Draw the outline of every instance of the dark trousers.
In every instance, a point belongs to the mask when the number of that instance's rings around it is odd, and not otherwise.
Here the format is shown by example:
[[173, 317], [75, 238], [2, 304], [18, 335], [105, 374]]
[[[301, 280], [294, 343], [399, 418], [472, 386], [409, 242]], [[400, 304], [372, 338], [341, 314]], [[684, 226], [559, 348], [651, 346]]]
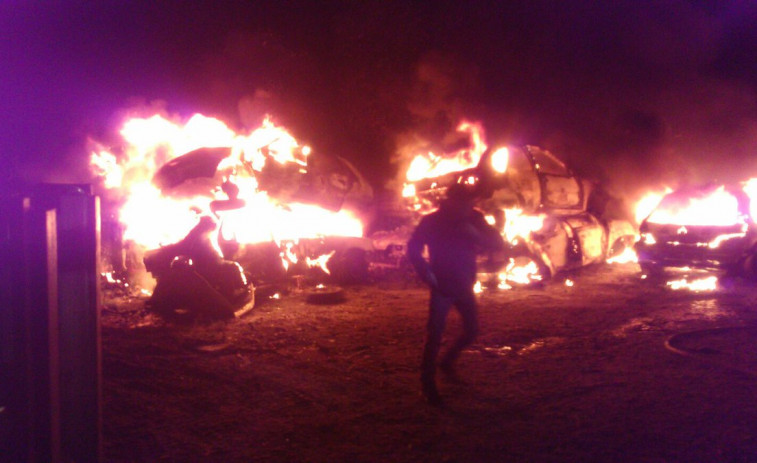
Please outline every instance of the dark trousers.
[[478, 334], [478, 328], [477, 305], [475, 295], [472, 290], [468, 293], [452, 296], [448, 296], [438, 290], [432, 289], [429, 304], [429, 314], [426, 339], [423, 354], [421, 369], [422, 380], [426, 382], [434, 380], [436, 369], [436, 362], [441, 346], [442, 337], [445, 329], [447, 317], [452, 306], [456, 307], [462, 318], [463, 332], [445, 354], [440, 364], [447, 366], [451, 366], [459, 356], [463, 349], [472, 343]]

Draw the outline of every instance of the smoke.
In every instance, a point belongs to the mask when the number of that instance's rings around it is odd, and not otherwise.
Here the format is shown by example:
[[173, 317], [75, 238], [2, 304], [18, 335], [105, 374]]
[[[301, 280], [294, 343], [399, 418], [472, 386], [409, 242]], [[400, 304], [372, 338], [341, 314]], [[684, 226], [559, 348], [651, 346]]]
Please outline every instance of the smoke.
[[746, 1], [716, 2], [686, 0], [593, 2], [582, 0], [556, 3], [552, 1], [374, 2], [245, 2], [220, 8], [213, 2], [198, 2], [188, 9], [182, 2], [103, 4], [52, 7], [12, 1], [0, 6], [0, 52], [7, 58], [0, 85], [5, 110], [0, 118], [0, 156], [19, 171], [48, 172], [47, 177], [74, 177], [88, 155], [83, 145], [88, 137], [99, 139], [114, 128], [113, 113], [131, 105], [132, 98], [166, 101], [170, 112], [187, 116], [197, 112], [220, 118], [239, 131], [257, 125], [265, 112], [315, 150], [346, 157], [378, 187], [400, 176], [408, 153], [419, 148], [440, 151], [461, 142], [454, 128], [464, 119], [482, 122], [489, 144], [541, 145], [565, 160], [582, 175], [602, 181], [612, 192], [631, 196], [645, 189], [670, 184], [757, 175], [757, 100], [757, 3]]
[[[540, 144], [568, 162], [582, 176], [599, 181], [615, 196], [633, 203], [650, 189], [713, 181], [733, 182], [757, 176], [757, 63], [757, 33], [752, 25], [757, 17], [757, 7], [747, 2], [711, 3], [670, 0], [643, 5], [628, 1], [614, 2], [612, 9], [593, 2], [563, 2], [558, 9], [550, 2], [515, 3], [503, 8], [490, 3], [478, 15], [476, 38], [458, 35], [446, 42], [445, 55], [429, 54], [419, 60], [408, 108], [413, 123], [397, 137], [397, 163], [413, 150], [442, 143], [461, 118], [475, 118], [484, 123], [488, 144]], [[508, 12], [518, 16], [493, 15], [493, 11]], [[466, 17], [464, 11], [453, 11], [450, 16]]]
[[392, 157], [392, 162], [396, 167], [397, 176], [388, 180], [387, 189], [398, 191], [404, 180], [404, 175], [410, 162], [415, 155], [430, 152], [440, 155], [471, 147], [471, 141], [469, 136], [456, 130], [462, 121], [476, 121], [476, 114], [482, 112], [476, 108], [479, 100], [477, 93], [481, 89], [475, 66], [456, 57], [434, 50], [421, 58], [415, 69], [414, 79], [409, 88], [406, 110], [409, 114], [407, 127], [395, 134], [395, 143], [396, 149]]

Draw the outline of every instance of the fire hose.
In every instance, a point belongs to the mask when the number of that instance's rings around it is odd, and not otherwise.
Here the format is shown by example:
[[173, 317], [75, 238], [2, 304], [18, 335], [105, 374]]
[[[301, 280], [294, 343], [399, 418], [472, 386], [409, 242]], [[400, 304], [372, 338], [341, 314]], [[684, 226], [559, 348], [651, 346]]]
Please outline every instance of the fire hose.
[[757, 377], [757, 369], [753, 368], [744, 368], [737, 366], [727, 364], [723, 356], [725, 352], [719, 350], [711, 347], [697, 348], [688, 348], [684, 345], [687, 340], [704, 338], [708, 336], [719, 335], [729, 335], [732, 339], [735, 334], [745, 334], [757, 340], [757, 326], [731, 326], [702, 329], [673, 334], [666, 339], [664, 344], [666, 349], [672, 352], [710, 365], [714, 365], [723, 368], [742, 374], [753, 377]]

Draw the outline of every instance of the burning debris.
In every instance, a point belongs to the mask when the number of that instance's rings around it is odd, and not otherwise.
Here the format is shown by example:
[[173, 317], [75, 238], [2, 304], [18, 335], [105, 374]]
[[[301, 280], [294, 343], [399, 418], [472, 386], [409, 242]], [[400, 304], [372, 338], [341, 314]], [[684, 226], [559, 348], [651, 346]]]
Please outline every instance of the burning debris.
[[[118, 153], [98, 146], [92, 153], [92, 166], [116, 198], [117, 220], [122, 226], [123, 246], [130, 246], [138, 264], [130, 266], [132, 280], [142, 273], [152, 274], [155, 287], [149, 306], [159, 312], [169, 313], [203, 305], [210, 313], [224, 318], [266, 294], [286, 294], [288, 285], [312, 293], [312, 300], [339, 300], [343, 295], [335, 285], [336, 296], [316, 285], [366, 282], [372, 274], [408, 269], [404, 251], [409, 232], [422, 215], [434, 210], [451, 183], [471, 184], [478, 193], [477, 204], [491, 224], [500, 230], [509, 246], [507, 256], [486, 256], [479, 262], [481, 277], [478, 288], [508, 288], [542, 283], [559, 273], [608, 260], [632, 259], [636, 231], [629, 221], [606, 217], [599, 187], [575, 176], [563, 162], [549, 152], [534, 146], [489, 148], [480, 123], [464, 122], [457, 128], [463, 142], [450, 145], [451, 151], [439, 155], [427, 150], [409, 160], [402, 192], [400, 223], [364, 235], [374, 200], [372, 190], [360, 174], [344, 159], [312, 154], [309, 147], [300, 145], [285, 129], [275, 126], [269, 117], [248, 135], [237, 134], [219, 120], [196, 115], [182, 125], [158, 116], [128, 119], [121, 131], [125, 147]], [[192, 286], [193, 295], [181, 287]]]
[[254, 304], [254, 286], [250, 283], [241, 266], [236, 262], [225, 260], [217, 250], [212, 241], [212, 234], [217, 231], [217, 224], [212, 217], [204, 216], [184, 239], [174, 244], [164, 246], [147, 254], [144, 260], [146, 268], [156, 279], [157, 283], [148, 304], [149, 309], [167, 318], [171, 318], [188, 313], [212, 319], [222, 319], [240, 315], [251, 309]]

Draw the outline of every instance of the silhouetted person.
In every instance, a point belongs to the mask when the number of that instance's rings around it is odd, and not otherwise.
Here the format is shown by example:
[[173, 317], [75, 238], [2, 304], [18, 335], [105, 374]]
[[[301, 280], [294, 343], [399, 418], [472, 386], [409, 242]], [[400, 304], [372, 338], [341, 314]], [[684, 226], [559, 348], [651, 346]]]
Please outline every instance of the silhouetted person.
[[[441, 399], [437, 390], [435, 376], [438, 356], [449, 310], [454, 305], [460, 314], [463, 322], [463, 332], [441, 359], [439, 366], [444, 372], [455, 378], [454, 364], [463, 349], [474, 341], [478, 331], [477, 304], [474, 289], [476, 278], [476, 257], [479, 253], [504, 250], [505, 244], [501, 234], [487, 223], [483, 215], [474, 208], [474, 198], [472, 187], [459, 184], [455, 184], [448, 189], [446, 198], [442, 202], [438, 210], [422, 218], [407, 244], [407, 255], [421, 279], [430, 287], [429, 315], [421, 368], [421, 378], [423, 394], [432, 405], [441, 405]], [[424, 246], [428, 248], [429, 261], [423, 257]]]

